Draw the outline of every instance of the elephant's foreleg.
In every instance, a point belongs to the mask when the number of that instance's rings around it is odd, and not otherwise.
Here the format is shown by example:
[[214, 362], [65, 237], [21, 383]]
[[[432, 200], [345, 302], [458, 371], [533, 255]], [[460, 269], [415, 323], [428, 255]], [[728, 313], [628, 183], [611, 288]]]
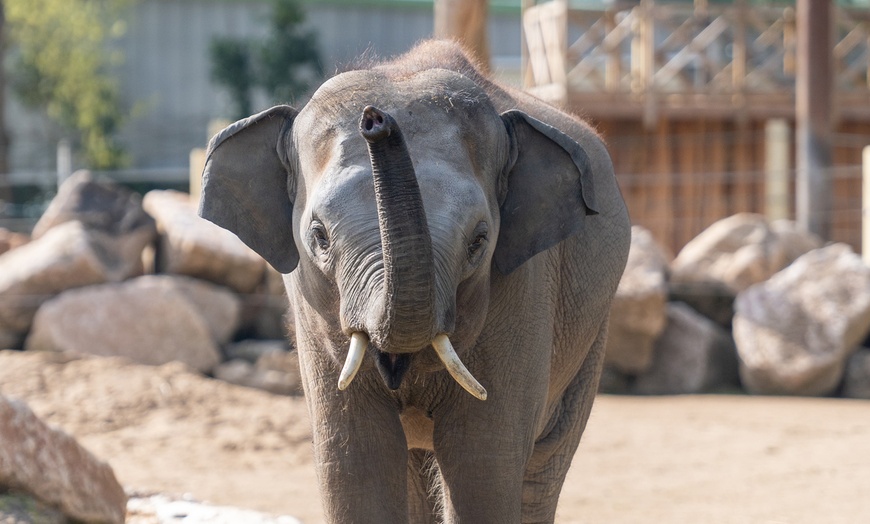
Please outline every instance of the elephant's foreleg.
[[306, 394], [312, 424], [315, 461], [323, 500], [326, 522], [337, 524], [374, 524], [393, 523], [402, 524], [408, 522], [407, 481], [407, 445], [394, 402], [376, 385], [366, 388], [364, 380], [359, 379], [346, 391], [337, 391], [337, 373], [326, 374], [321, 371], [335, 364], [302, 351], [300, 355], [301, 367], [307, 382]]
[[557, 503], [564, 481], [588, 419], [595, 396], [597, 392], [604, 351], [607, 327], [605, 322], [580, 369], [565, 391], [543, 435], [537, 440], [525, 474], [522, 499], [522, 523], [527, 524], [554, 523]]
[[437, 524], [442, 522], [439, 515], [441, 490], [440, 474], [432, 452], [420, 449], [413, 449], [409, 451], [408, 469], [408, 501], [410, 522], [414, 524]]

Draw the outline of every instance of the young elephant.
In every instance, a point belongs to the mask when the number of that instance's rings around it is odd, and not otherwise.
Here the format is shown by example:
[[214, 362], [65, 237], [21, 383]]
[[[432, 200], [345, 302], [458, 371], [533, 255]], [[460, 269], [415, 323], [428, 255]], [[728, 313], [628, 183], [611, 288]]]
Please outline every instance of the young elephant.
[[587, 125], [525, 94], [496, 85], [481, 75], [455, 44], [431, 40], [394, 61], [337, 75], [323, 84], [300, 111], [281, 105], [233, 124], [212, 139], [204, 175], [200, 215], [235, 233], [285, 276], [296, 325], [296, 342], [313, 429], [314, 451], [327, 520], [336, 523], [466, 522], [471, 523], [553, 522], [559, 492], [588, 417], [601, 373], [609, 308], [627, 258], [631, 227], [604, 144]]

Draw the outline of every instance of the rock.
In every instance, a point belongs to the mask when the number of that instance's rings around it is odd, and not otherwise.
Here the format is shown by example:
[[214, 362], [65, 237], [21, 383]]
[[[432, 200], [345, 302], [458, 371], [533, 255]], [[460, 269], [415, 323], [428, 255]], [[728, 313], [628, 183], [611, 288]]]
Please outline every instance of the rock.
[[699, 314], [685, 303], [669, 303], [667, 309], [668, 319], [667, 326], [655, 345], [653, 363], [647, 372], [636, 379], [632, 391], [641, 394], [690, 394], [715, 391], [738, 383], [738, 367], [734, 343], [729, 333], [719, 325]]
[[166, 277], [171, 285], [177, 287], [193, 305], [206, 322], [213, 341], [220, 346], [229, 342], [239, 327], [241, 318], [242, 302], [238, 295], [224, 287], [199, 280], [185, 277]]
[[617, 290], [611, 307], [610, 326], [608, 336], [605, 363], [620, 372], [631, 375], [640, 374], [648, 368], [652, 360], [653, 343], [665, 326], [666, 318], [665, 305], [667, 298], [667, 274], [670, 258], [656, 242], [649, 231], [638, 226], [632, 226], [631, 246], [626, 268]]
[[733, 303], [737, 294], [722, 282], [708, 281], [706, 282], [669, 282], [668, 300], [672, 302], [682, 302], [688, 305], [701, 314], [727, 329], [731, 328], [734, 311]]
[[[302, 389], [298, 358], [295, 352], [290, 352], [277, 348], [262, 353], [254, 364], [242, 359], [233, 359], [218, 366], [214, 372], [215, 378], [234, 384], [265, 390], [275, 394], [291, 395], [302, 394]], [[274, 341], [276, 347], [280, 347], [281, 341]]]
[[266, 263], [262, 258], [246, 246], [233, 234], [199, 217], [196, 212], [196, 208], [187, 194], [168, 190], [155, 190], [147, 193], [143, 201], [144, 209], [156, 219], [158, 232], [160, 237], [156, 263], [158, 272], [191, 276], [227, 286], [241, 293], [252, 293], [262, 281]]
[[127, 498], [110, 467], [95, 457], [64, 432], [51, 428], [35, 416], [25, 404], [0, 397], [0, 464], [0, 486], [8, 486], [30, 494], [59, 509], [70, 518], [85, 522], [124, 523]]
[[851, 355], [847, 361], [845, 375], [843, 383], [842, 396], [849, 398], [862, 399], [870, 399], [870, 349], [866, 348], [860, 348]]
[[288, 345], [286, 341], [282, 339], [264, 340], [247, 339], [225, 345], [223, 353], [227, 360], [241, 359], [250, 363], [254, 364], [265, 354], [272, 352], [284, 352], [288, 351]]
[[30, 237], [24, 234], [11, 231], [5, 228], [0, 228], [0, 255], [24, 245], [30, 241]]
[[716, 222], [687, 244], [674, 259], [672, 266], [672, 281], [678, 284], [692, 283], [721, 284], [736, 294], [751, 285], [762, 282], [785, 267], [806, 250], [822, 246], [821, 240], [811, 235], [799, 233], [795, 227], [786, 222], [779, 222], [774, 228], [762, 215], [741, 213]]
[[259, 339], [277, 339], [288, 338], [288, 326], [289, 304], [284, 285], [283, 276], [267, 264], [264, 279], [253, 293], [244, 295], [243, 299], [241, 332], [248, 338]]
[[80, 221], [87, 229], [100, 231], [118, 237], [123, 235], [140, 234], [152, 240], [156, 233], [154, 221], [143, 209], [140, 196], [110, 180], [97, 180], [87, 171], [81, 170], [74, 173], [61, 186], [57, 194], [34, 227], [32, 235], [34, 239], [40, 238], [50, 229], [60, 224], [72, 221]]
[[0, 340], [20, 340], [29, 329], [36, 311], [41, 304], [63, 290], [104, 282], [120, 276], [106, 263], [105, 254], [92, 241], [92, 237], [80, 222], [74, 221], [55, 227], [38, 239], [0, 256]]
[[835, 244], [807, 253], [767, 281], [749, 288], [737, 296], [733, 330], [740, 359], [741, 380], [748, 391], [763, 394], [826, 395], [837, 389], [843, 375], [846, 360], [870, 330], [870, 269], [846, 244]]
[[622, 373], [609, 366], [605, 365], [602, 372], [599, 383], [598, 393], [607, 394], [629, 394], [633, 378]]
[[298, 519], [288, 516], [275, 516], [251, 510], [224, 506], [217, 506], [201, 502], [188, 498], [177, 498], [162, 494], [134, 495], [127, 504], [128, 514], [127, 524], [152, 524], [156, 522], [165, 524], [302, 524]]
[[[225, 336], [221, 328], [211, 327], [205, 317], [228, 318], [227, 312], [216, 304], [227, 299], [227, 293], [219, 289], [206, 290], [203, 283], [186, 282], [182, 277], [160, 276], [144, 276], [119, 284], [107, 284], [69, 291], [44, 304], [35, 317], [33, 328], [25, 343], [26, 350], [70, 351], [75, 353], [125, 357], [142, 364], [158, 365], [173, 361], [179, 361], [201, 372], [207, 372], [220, 362], [220, 355], [214, 335]], [[210, 308], [201, 308], [200, 303], [206, 300], [214, 302]], [[192, 299], [191, 288], [200, 287], [197, 298]], [[233, 308], [231, 299], [224, 307], [228, 310]]]

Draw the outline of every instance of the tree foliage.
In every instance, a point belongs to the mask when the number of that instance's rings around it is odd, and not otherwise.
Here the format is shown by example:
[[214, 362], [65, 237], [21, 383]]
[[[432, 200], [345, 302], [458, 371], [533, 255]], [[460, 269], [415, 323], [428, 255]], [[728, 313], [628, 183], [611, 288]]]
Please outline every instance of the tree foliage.
[[303, 28], [304, 12], [297, 0], [272, 0], [272, 9], [269, 25], [270, 30], [266, 38], [260, 41], [247, 39], [221, 38], [213, 40], [211, 47], [211, 73], [213, 81], [227, 89], [235, 105], [236, 117], [241, 118], [252, 113], [252, 99], [255, 88], [263, 88], [272, 102], [287, 102], [304, 93], [323, 72], [315, 33]]
[[126, 118], [121, 108], [119, 89], [109, 70], [121, 59], [106, 46], [107, 39], [119, 36], [122, 26], [116, 19], [120, 9], [128, 5], [131, 0], [2, 0], [5, 5], [12, 59], [12, 74], [10, 81], [17, 96], [27, 105], [44, 110], [48, 116], [67, 129], [77, 134], [85, 161], [91, 168], [104, 169], [119, 167], [127, 162], [127, 157], [113, 136]]

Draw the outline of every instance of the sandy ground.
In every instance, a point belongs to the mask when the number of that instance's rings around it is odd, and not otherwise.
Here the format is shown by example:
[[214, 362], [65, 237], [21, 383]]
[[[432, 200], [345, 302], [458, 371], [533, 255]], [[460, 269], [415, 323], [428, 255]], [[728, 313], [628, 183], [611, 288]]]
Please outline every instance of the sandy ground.
[[[729, 396], [641, 397], [599, 396], [561, 498], [558, 523], [790, 523], [825, 524], [870, 522], [870, 401]], [[73, 359], [59, 355], [0, 352], [0, 393], [26, 401], [44, 419], [69, 431], [94, 453], [110, 463], [126, 488], [150, 492], [187, 493], [201, 500], [296, 516], [306, 524], [322, 523], [310, 452], [310, 435], [303, 398], [275, 396], [196, 376], [177, 364], [152, 369], [111, 359]]]

